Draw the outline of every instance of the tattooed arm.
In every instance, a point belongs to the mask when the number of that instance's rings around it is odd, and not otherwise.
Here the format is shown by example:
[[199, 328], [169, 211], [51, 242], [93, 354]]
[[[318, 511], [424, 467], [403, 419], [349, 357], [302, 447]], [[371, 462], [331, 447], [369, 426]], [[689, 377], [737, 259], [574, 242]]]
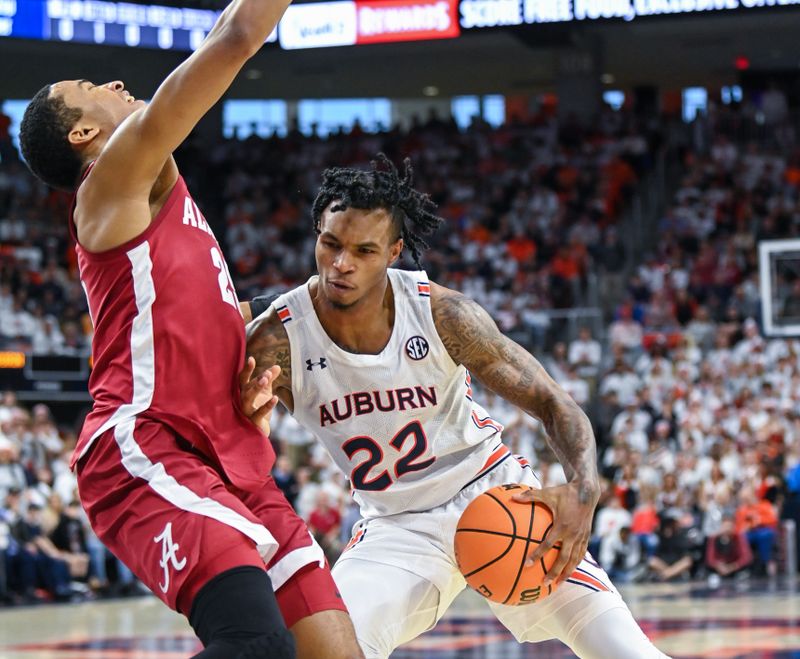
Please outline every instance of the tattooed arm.
[[273, 365], [280, 365], [281, 371], [273, 385], [273, 390], [283, 404], [291, 411], [293, 410], [293, 401], [291, 389], [291, 350], [288, 336], [274, 309], [270, 308], [267, 312], [246, 326], [247, 348], [247, 355], [256, 359], [255, 373], [259, 375]]
[[560, 460], [569, 481], [568, 485], [522, 494], [522, 500], [545, 502], [554, 512], [555, 524], [546, 541], [529, 557], [535, 561], [560, 540], [563, 544], [558, 559], [548, 574], [548, 579], [562, 581], [572, 573], [585, 554], [591, 531], [592, 516], [600, 491], [596, 460], [596, 443], [588, 417], [568, 394], [550, 377], [542, 366], [529, 352], [501, 333], [492, 319], [477, 303], [456, 292], [431, 282], [431, 302], [435, 326], [451, 358], [458, 364], [462, 364], [489, 389], [543, 422], [551, 446]]

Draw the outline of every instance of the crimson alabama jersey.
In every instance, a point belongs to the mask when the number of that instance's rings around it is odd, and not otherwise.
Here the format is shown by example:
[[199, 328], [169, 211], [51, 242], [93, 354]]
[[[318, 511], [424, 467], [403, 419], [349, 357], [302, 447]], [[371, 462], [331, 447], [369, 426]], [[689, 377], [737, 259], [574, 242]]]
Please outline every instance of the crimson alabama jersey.
[[[257, 489], [268, 477], [275, 456], [268, 441], [240, 410], [238, 376], [245, 359], [244, 325], [233, 284], [217, 240], [180, 176], [159, 214], [142, 234], [119, 247], [100, 253], [91, 253], [78, 244], [77, 250], [81, 281], [85, 290], [94, 327], [92, 347], [94, 366], [88, 386], [95, 403], [85, 422], [72, 461], [73, 467], [100, 434], [133, 416], [162, 422], [221, 467], [233, 484], [244, 489]], [[74, 222], [70, 216], [70, 230], [75, 234]]]

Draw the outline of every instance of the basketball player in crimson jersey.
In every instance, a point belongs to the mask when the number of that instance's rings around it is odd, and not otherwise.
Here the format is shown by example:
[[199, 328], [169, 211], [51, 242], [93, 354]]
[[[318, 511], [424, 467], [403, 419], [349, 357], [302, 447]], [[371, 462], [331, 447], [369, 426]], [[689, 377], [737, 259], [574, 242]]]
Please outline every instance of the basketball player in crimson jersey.
[[395, 648], [433, 627], [465, 584], [454, 559], [453, 540], [458, 519], [468, 503], [483, 491], [506, 482], [541, 486], [524, 458], [512, 456], [501, 440], [502, 425], [472, 399], [471, 377], [543, 422], [570, 482], [519, 496], [522, 501], [542, 501], [554, 511], [555, 523], [547, 539], [528, 558], [533, 562], [559, 541], [563, 547], [546, 580], [557, 588], [538, 603], [526, 606], [490, 605], [496, 617], [523, 643], [559, 638], [581, 657], [595, 659], [650, 659], [666, 657], [646, 638], [608, 577], [586, 551], [599, 490], [594, 438], [588, 418], [531, 354], [500, 333], [483, 308], [458, 293], [431, 282], [424, 271], [410, 272], [391, 268], [406, 246], [418, 264], [423, 235], [432, 231], [440, 222], [428, 197], [413, 189], [409, 162], [403, 178], [383, 156], [371, 171], [329, 169], [313, 206], [318, 276], [280, 297], [248, 327], [248, 353], [256, 357], [258, 373], [277, 363], [281, 368], [273, 389], [299, 422], [311, 430], [348, 477], [363, 517], [332, 573], [350, 611], [361, 647], [368, 659], [386, 659]]
[[217, 241], [182, 180], [172, 154], [209, 108], [218, 101], [245, 62], [261, 47], [289, 4], [288, 0], [236, 0], [227, 7], [202, 45], [162, 83], [149, 105], [134, 99], [119, 81], [98, 85], [85, 80], [62, 81], [41, 89], [27, 109], [20, 129], [23, 153], [34, 174], [50, 185], [76, 191], [70, 221], [95, 332], [93, 342], [94, 368], [89, 385], [95, 403], [85, 422], [71, 463], [77, 470], [80, 499], [98, 536], [166, 604], [186, 616], [205, 647], [197, 656], [205, 659], [247, 657], [330, 659], [362, 657], [350, 621], [320, 549], [269, 476], [274, 455], [267, 437], [277, 366], [252, 379], [253, 361], [244, 366], [245, 343], [239, 304]]

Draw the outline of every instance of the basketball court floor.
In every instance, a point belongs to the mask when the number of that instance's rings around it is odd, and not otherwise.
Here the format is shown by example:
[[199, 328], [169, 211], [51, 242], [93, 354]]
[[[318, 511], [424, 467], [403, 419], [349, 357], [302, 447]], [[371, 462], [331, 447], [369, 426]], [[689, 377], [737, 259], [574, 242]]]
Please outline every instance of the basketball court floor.
[[[747, 658], [800, 659], [800, 605], [796, 581], [782, 578], [773, 583], [763, 582], [725, 585], [713, 590], [702, 583], [628, 586], [621, 590], [645, 631], [663, 651], [676, 659], [742, 659]], [[184, 659], [200, 648], [186, 623], [151, 596], [132, 599], [77, 604], [0, 609], [0, 659]], [[490, 615], [480, 596], [467, 591], [434, 630], [392, 655], [392, 659], [559, 659], [574, 656], [559, 642], [520, 646]]]

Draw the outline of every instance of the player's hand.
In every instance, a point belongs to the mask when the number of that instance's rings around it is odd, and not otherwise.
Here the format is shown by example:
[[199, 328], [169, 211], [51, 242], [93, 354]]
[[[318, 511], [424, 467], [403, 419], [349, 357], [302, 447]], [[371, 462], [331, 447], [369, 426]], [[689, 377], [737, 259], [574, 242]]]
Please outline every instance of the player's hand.
[[269, 436], [271, 415], [278, 401], [278, 397], [273, 394], [272, 386], [280, 373], [280, 367], [276, 365], [266, 370], [257, 378], [252, 377], [257, 362], [251, 355], [239, 375], [241, 399], [241, 406], [244, 413], [265, 435]]
[[554, 522], [544, 541], [530, 554], [526, 562], [526, 566], [533, 565], [554, 546], [560, 546], [558, 557], [548, 572], [543, 582], [545, 586], [554, 582], [559, 584], [566, 580], [575, 570], [586, 554], [590, 538], [593, 515], [600, 493], [599, 485], [591, 485], [583, 481], [573, 481], [563, 485], [542, 489], [529, 489], [514, 496], [514, 500], [522, 502], [540, 502], [548, 506], [552, 512]]

